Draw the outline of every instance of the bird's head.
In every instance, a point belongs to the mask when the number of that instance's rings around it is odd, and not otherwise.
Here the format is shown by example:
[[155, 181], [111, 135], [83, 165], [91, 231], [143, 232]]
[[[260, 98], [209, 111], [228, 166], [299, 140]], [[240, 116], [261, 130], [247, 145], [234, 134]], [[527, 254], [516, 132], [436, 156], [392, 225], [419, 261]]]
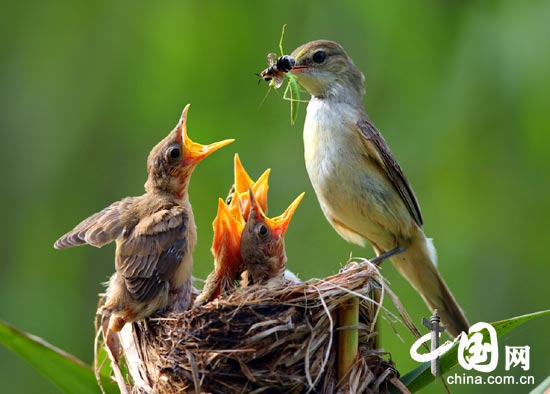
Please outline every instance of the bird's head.
[[287, 260], [284, 243], [284, 236], [293, 215], [305, 193], [300, 194], [284, 212], [279, 216], [273, 218], [269, 218], [265, 215], [252, 190], [249, 191], [250, 211], [242, 234], [240, 250], [245, 269], [248, 270], [253, 283], [258, 283], [273, 277], [278, 274], [282, 274]]
[[250, 209], [249, 188], [257, 198], [257, 202], [264, 211], [267, 209], [267, 198], [269, 169], [264, 172], [255, 183], [249, 176], [241, 162], [237, 153], [234, 162], [234, 184], [226, 201], [219, 199], [217, 215], [213, 222], [214, 237], [211, 250], [215, 259], [216, 269], [219, 276], [235, 280], [242, 270], [242, 261], [240, 251], [240, 243], [245, 221], [248, 216]]
[[187, 134], [187, 117], [189, 106], [188, 104], [184, 109], [177, 126], [160, 142], [151, 150], [147, 161], [148, 179], [145, 185], [146, 190], [158, 189], [162, 191], [172, 193], [181, 198], [186, 189], [190, 175], [197, 164], [212, 153], [234, 141], [233, 139], [225, 140], [207, 145], [203, 145], [192, 141]]
[[295, 60], [295, 64], [290, 72], [296, 76], [299, 82], [312, 96], [322, 98], [332, 96], [343, 96], [353, 94], [361, 96], [364, 92], [364, 77], [354, 64], [341, 45], [335, 42], [326, 40], [318, 40], [309, 42], [299, 47], [293, 51], [291, 55]]

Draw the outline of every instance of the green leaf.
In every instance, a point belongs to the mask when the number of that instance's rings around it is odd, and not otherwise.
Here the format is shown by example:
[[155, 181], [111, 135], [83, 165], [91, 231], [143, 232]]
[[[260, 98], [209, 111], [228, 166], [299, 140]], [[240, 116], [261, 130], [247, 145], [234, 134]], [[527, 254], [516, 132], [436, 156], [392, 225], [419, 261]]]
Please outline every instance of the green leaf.
[[[401, 381], [408, 387], [411, 392], [416, 392], [433, 382], [436, 378], [431, 374], [430, 367], [430, 363], [424, 363], [414, 369], [402, 377]], [[522, 324], [532, 319], [547, 315], [550, 315], [550, 310], [548, 310], [520, 316], [492, 323], [491, 324], [496, 330], [499, 339]], [[451, 349], [440, 358], [440, 367], [441, 375], [458, 366], [458, 341]]]
[[[28, 362], [39, 372], [47, 378], [59, 388], [63, 392], [69, 393], [92, 394], [96, 394], [101, 392], [92, 368], [77, 358], [57, 348], [40, 338], [21, 331], [10, 325], [0, 320], [0, 343], [17, 354]], [[101, 375], [102, 383], [105, 393], [119, 393], [118, 387], [115, 384], [109, 377]]]

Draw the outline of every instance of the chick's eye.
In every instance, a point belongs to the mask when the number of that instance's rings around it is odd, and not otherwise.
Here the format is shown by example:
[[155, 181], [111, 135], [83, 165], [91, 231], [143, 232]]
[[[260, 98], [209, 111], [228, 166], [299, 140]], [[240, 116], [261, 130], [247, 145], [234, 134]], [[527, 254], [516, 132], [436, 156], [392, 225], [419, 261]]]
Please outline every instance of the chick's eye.
[[262, 225], [259, 226], [258, 230], [258, 234], [261, 236], [265, 236], [268, 232], [268, 230], [266, 226], [262, 224]]
[[181, 147], [178, 145], [174, 145], [170, 147], [169, 147], [167, 151], [167, 158], [172, 161], [179, 159], [181, 156]]
[[180, 157], [180, 155], [181, 153], [179, 148], [173, 148], [170, 153], [170, 157], [175, 159]]
[[326, 58], [326, 52], [321, 50], [316, 52], [315, 52], [313, 56], [313, 61], [317, 63], [322, 63]]

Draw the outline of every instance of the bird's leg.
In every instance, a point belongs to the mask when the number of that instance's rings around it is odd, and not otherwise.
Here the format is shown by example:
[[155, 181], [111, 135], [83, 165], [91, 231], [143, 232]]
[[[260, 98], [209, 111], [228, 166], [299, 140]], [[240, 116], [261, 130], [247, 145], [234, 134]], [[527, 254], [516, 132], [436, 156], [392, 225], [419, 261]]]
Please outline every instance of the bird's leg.
[[112, 317], [100, 315], [99, 317], [101, 324], [101, 329], [106, 347], [107, 347], [111, 354], [115, 362], [118, 362], [122, 354], [122, 348], [119, 339], [118, 334], [110, 328], [110, 322]]
[[171, 301], [168, 308], [168, 312], [174, 312], [180, 314], [188, 310], [190, 306], [191, 292], [192, 287], [190, 278], [189, 280], [190, 281], [179, 288], [170, 291]]
[[405, 248], [400, 246], [395, 247], [395, 248], [388, 251], [384, 252], [373, 258], [368, 260], [373, 264], [374, 264], [378, 266], [382, 263], [383, 260], [387, 259], [405, 251]]

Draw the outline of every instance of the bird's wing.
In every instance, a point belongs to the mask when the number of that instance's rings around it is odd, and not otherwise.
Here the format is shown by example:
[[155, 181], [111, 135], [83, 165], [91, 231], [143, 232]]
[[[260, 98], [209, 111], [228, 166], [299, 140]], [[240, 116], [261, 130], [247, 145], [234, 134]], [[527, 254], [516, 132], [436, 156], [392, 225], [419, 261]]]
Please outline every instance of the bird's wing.
[[155, 297], [178, 267], [187, 249], [187, 239], [185, 235], [188, 227], [188, 214], [182, 206], [172, 206], [158, 211], [145, 217], [118, 243], [116, 264], [118, 273], [125, 279], [126, 286], [133, 298], [141, 302], [150, 300]]
[[96, 247], [101, 247], [111, 242], [116, 239], [123, 233], [125, 225], [133, 225], [131, 221], [125, 220], [130, 215], [132, 206], [139, 197], [129, 197], [119, 201], [115, 202], [101, 211], [85, 219], [72, 230], [57, 240], [53, 246], [57, 249], [62, 249], [85, 244], [89, 244]]
[[383, 137], [373, 124], [367, 119], [362, 119], [356, 123], [360, 133], [364, 137], [366, 146], [369, 152], [370, 156], [376, 160], [401, 197], [405, 205], [418, 226], [422, 227], [423, 221], [419, 205], [415, 195], [406, 177]]

